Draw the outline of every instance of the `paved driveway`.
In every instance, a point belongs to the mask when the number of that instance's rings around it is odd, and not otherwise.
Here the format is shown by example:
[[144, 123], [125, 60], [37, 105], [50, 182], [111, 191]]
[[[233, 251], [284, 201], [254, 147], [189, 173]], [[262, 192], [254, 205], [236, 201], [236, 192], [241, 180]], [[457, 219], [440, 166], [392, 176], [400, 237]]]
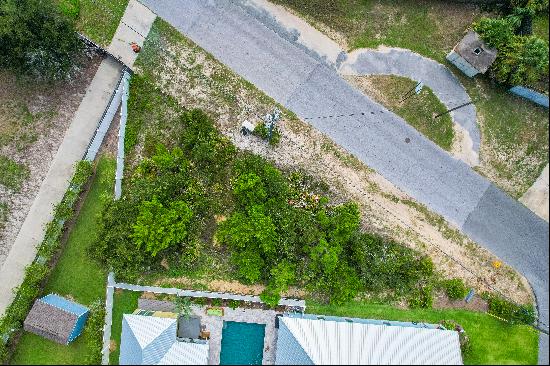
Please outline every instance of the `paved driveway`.
[[523, 273], [532, 284], [541, 310], [541, 321], [548, 325], [548, 224], [518, 202], [505, 194], [462, 162], [455, 159], [419, 133], [399, 117], [368, 98], [342, 80], [333, 67], [295, 43], [291, 34], [278, 27], [269, 16], [237, 1], [141, 0], [151, 9], [226, 65], [302, 118], [320, 116], [348, 114], [340, 118], [315, 118], [308, 121], [314, 126], [405, 192], [443, 216], [472, 238]]

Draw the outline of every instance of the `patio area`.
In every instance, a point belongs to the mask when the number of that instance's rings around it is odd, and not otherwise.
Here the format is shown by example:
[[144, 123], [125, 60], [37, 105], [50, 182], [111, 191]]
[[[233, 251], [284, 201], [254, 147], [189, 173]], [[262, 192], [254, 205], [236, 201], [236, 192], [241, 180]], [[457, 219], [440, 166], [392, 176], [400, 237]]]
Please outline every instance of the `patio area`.
[[267, 365], [271, 365], [275, 363], [275, 348], [277, 337], [277, 330], [275, 327], [275, 318], [277, 313], [272, 310], [250, 309], [240, 308], [232, 309], [228, 307], [223, 307], [223, 316], [211, 315], [206, 314], [207, 306], [202, 306], [192, 305], [192, 315], [200, 317], [201, 325], [205, 326], [207, 332], [210, 332], [209, 345], [209, 364], [214, 365], [220, 364], [220, 356], [222, 348], [222, 336], [224, 321], [231, 321], [243, 323], [265, 324], [265, 334], [263, 342], [263, 357], [262, 364]]

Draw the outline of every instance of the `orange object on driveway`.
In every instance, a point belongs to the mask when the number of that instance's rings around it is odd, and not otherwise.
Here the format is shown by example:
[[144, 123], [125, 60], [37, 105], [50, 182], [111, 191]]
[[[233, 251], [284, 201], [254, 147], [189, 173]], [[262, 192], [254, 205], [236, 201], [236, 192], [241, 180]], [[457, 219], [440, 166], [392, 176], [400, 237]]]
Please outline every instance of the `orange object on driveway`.
[[136, 53], [140, 52], [141, 48], [137, 43], [133, 42], [131, 44], [132, 50]]

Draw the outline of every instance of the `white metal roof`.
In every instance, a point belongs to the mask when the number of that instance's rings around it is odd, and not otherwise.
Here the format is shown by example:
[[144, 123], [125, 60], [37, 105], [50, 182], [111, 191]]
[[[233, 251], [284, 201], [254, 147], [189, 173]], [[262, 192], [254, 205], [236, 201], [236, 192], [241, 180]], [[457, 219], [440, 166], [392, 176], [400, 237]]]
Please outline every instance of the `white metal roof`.
[[209, 344], [199, 343], [180, 342], [176, 340], [176, 334], [177, 320], [172, 318], [165, 318], [128, 314], [123, 315], [123, 327], [121, 337], [120, 364], [129, 364], [192, 365], [208, 364]]
[[[304, 352], [310, 360], [305, 359], [300, 363], [327, 364], [355, 364], [359, 365], [380, 364], [404, 364], [408, 365], [427, 364], [445, 365], [450, 364], [462, 364], [458, 333], [454, 331], [421, 328], [347, 322], [289, 317], [281, 317], [280, 324], [276, 364], [296, 363], [295, 355]], [[284, 343], [284, 350], [278, 347]], [[290, 338], [294, 339], [281, 339], [281, 337]]]

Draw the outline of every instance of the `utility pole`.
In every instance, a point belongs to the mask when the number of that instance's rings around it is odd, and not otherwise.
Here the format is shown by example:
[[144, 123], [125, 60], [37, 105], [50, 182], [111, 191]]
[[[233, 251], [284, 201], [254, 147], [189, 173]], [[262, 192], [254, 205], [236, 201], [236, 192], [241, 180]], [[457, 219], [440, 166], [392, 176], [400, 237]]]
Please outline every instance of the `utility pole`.
[[[424, 82], [420, 81], [403, 96], [400, 102], [401, 103], [403, 102], [412, 96], [416, 94], [419, 94], [423, 87], [423, 83]], [[414, 90], [414, 94], [412, 93]]]
[[264, 118], [264, 121], [269, 132], [268, 133], [268, 140], [270, 143], [275, 125], [275, 124], [280, 118], [281, 112], [278, 108], [274, 108], [273, 112], [271, 114], [267, 114]]

